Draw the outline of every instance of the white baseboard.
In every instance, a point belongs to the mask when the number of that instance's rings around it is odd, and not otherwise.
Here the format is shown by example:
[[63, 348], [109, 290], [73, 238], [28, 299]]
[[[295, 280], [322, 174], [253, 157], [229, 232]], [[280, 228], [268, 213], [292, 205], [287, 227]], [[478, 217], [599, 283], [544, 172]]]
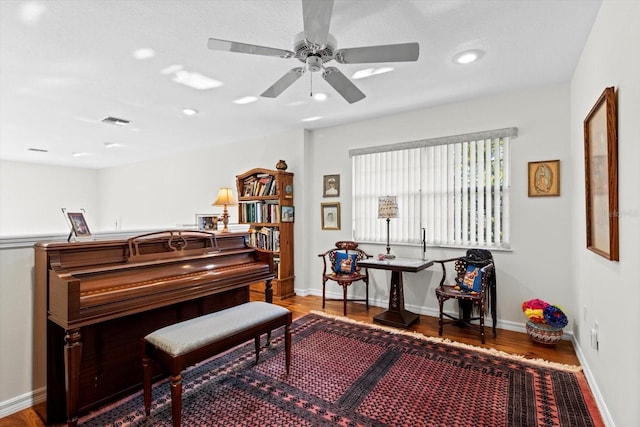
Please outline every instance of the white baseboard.
[[2, 402], [0, 402], [0, 418], [8, 416], [33, 406], [44, 401], [46, 396], [45, 393], [45, 387], [37, 390], [23, 394]]

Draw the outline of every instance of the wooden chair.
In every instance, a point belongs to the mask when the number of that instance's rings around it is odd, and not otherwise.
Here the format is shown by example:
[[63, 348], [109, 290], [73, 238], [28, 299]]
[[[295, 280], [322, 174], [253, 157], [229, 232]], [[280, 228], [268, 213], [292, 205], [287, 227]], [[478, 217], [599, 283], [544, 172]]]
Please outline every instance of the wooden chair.
[[[323, 287], [322, 298], [322, 307], [324, 310], [326, 301], [339, 300], [326, 298], [326, 284], [329, 280], [334, 281], [343, 288], [343, 313], [346, 317], [347, 309], [347, 301], [365, 301], [367, 310], [369, 307], [368, 301], [369, 291], [369, 280], [367, 268], [362, 269], [356, 264], [360, 260], [372, 257], [359, 248], [357, 243], [352, 241], [340, 241], [335, 243], [335, 247], [325, 252], [317, 255], [323, 259], [323, 264], [322, 283]], [[353, 283], [357, 281], [362, 281], [365, 285], [366, 299], [360, 299], [354, 298], [350, 299], [347, 296], [348, 287]]]
[[[488, 250], [472, 249], [467, 251], [467, 256], [443, 260], [438, 260], [434, 262], [441, 264], [443, 273], [440, 284], [435, 291], [439, 306], [439, 336], [443, 335], [443, 325], [448, 324], [466, 325], [480, 331], [481, 343], [485, 344], [485, 336], [484, 325], [486, 308], [491, 312], [493, 327], [493, 336], [496, 337], [497, 316], [496, 311], [496, 290], [495, 267], [492, 255]], [[480, 292], [471, 292], [460, 288], [460, 284], [465, 279], [468, 265], [480, 267]], [[444, 302], [450, 299], [457, 300], [459, 313], [457, 317], [444, 312]], [[446, 265], [452, 266], [455, 271], [453, 284], [444, 284], [447, 280]], [[471, 323], [476, 321], [480, 323]]]

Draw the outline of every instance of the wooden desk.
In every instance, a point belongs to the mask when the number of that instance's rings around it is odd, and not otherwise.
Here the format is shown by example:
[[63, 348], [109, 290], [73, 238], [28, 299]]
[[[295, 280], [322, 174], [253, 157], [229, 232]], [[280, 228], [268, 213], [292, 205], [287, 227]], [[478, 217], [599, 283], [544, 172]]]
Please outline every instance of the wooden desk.
[[409, 272], [415, 273], [430, 267], [435, 262], [432, 260], [427, 260], [408, 258], [400, 258], [379, 260], [374, 258], [358, 261], [358, 265], [365, 268], [373, 269], [390, 270], [391, 274], [389, 305], [389, 310], [374, 316], [374, 322], [386, 325], [402, 328], [407, 328], [418, 320], [419, 315], [404, 309], [404, 298], [402, 272]]

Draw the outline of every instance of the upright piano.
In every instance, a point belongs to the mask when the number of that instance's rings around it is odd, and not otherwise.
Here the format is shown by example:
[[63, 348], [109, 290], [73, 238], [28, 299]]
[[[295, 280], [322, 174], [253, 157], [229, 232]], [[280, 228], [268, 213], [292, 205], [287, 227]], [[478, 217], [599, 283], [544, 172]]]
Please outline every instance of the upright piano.
[[[46, 383], [46, 401], [36, 405], [36, 410], [47, 424], [66, 422], [70, 426], [76, 426], [79, 415], [140, 389], [142, 382], [141, 353], [141, 338], [158, 328], [249, 301], [249, 285], [265, 281], [265, 299], [271, 303], [271, 281], [273, 277], [268, 261], [261, 258], [259, 252], [247, 245], [247, 233], [212, 233], [183, 230], [169, 230], [117, 240], [35, 243], [34, 358], [34, 377], [41, 375]], [[46, 316], [38, 311], [46, 308]]]

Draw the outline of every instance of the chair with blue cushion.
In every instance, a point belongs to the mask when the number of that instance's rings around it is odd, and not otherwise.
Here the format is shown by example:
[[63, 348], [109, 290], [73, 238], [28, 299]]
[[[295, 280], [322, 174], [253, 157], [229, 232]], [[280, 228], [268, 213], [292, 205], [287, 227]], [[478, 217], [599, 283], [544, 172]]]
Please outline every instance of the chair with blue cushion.
[[[359, 268], [358, 261], [372, 257], [358, 247], [358, 243], [351, 241], [340, 241], [335, 243], [335, 247], [325, 252], [317, 255], [323, 259], [323, 268], [322, 279], [323, 293], [322, 308], [325, 309], [325, 302], [339, 299], [326, 298], [326, 287], [327, 281], [334, 281], [343, 288], [343, 313], [346, 317], [347, 309], [347, 301], [365, 301], [367, 310], [369, 307], [368, 301], [369, 291], [369, 280], [367, 268]], [[365, 286], [365, 298], [348, 298], [348, 289], [352, 283], [362, 281]]]
[[[462, 257], [434, 261], [441, 264], [443, 273], [440, 284], [435, 291], [439, 306], [439, 336], [443, 335], [443, 325], [450, 324], [465, 325], [480, 331], [481, 343], [485, 344], [485, 333], [484, 329], [485, 313], [487, 309], [491, 312], [493, 327], [493, 336], [496, 337], [497, 316], [496, 311], [496, 291], [495, 268], [493, 257], [490, 251], [481, 249], [471, 249]], [[444, 302], [450, 299], [456, 300], [458, 304], [458, 317], [444, 311]], [[446, 266], [452, 267], [454, 271], [453, 276], [453, 282], [448, 281]]]

